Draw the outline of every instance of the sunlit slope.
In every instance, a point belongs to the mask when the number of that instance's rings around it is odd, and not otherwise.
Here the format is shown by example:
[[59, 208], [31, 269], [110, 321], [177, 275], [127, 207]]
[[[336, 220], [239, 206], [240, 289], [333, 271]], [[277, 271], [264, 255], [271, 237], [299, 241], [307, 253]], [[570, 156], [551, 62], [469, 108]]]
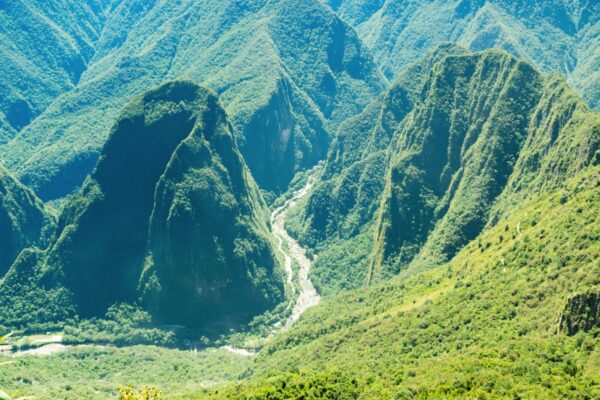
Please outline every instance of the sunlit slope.
[[[292, 394], [302, 394], [308, 398], [346, 398], [350, 399], [425, 398], [597, 398], [600, 394], [597, 380], [600, 356], [597, 337], [600, 320], [594, 320], [595, 330], [578, 332], [569, 337], [560, 325], [573, 294], [595, 294], [600, 283], [598, 206], [600, 202], [599, 169], [594, 167], [569, 180], [565, 189], [542, 195], [524, 205], [466, 247], [448, 264], [404, 279], [330, 298], [306, 313], [297, 326], [264, 349], [251, 370], [251, 381], [235, 389], [213, 391], [212, 398], [230, 398], [283, 399]], [[598, 310], [579, 309], [592, 316]]]
[[363, 113], [342, 126], [329, 154], [321, 181], [303, 208], [289, 224], [304, 243], [315, 247], [319, 254], [314, 272], [317, 285], [327, 291], [352, 288], [393, 276], [409, 267], [413, 270], [432, 266], [448, 260], [487, 227], [495, 225], [499, 217], [533, 196], [560, 186], [566, 178], [597, 162], [600, 126], [599, 114], [591, 111], [559, 76], [541, 74], [529, 64], [500, 51], [469, 52], [450, 46], [443, 46], [407, 70], [388, 93], [365, 109]]
[[491, 48], [503, 49], [532, 64], [543, 72], [559, 72], [569, 78], [569, 82], [594, 109], [600, 105], [600, 88], [597, 80], [600, 63], [598, 31], [600, 27], [600, 5], [596, 2], [549, 1], [537, 0], [524, 2], [512, 0], [408, 0], [326, 0], [328, 4], [343, 18], [354, 26], [367, 46], [371, 48], [383, 72], [389, 77], [393, 77], [434, 47], [445, 41], [453, 42], [475, 51]]

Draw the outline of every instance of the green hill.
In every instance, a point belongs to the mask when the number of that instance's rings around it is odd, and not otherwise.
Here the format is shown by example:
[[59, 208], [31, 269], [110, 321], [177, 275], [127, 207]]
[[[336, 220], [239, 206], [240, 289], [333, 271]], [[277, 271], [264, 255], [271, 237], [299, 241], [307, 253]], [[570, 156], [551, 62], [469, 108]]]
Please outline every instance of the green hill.
[[[27, 323], [62, 322], [75, 315], [87, 318], [104, 316], [108, 308], [115, 303], [138, 303], [150, 309], [158, 323], [185, 325], [192, 328], [205, 329], [214, 325], [235, 326], [274, 306], [283, 299], [283, 281], [268, 231], [266, 207], [238, 151], [229, 122], [216, 96], [192, 83], [176, 81], [149, 92], [134, 100], [123, 112], [113, 128], [94, 171], [83, 187], [66, 205], [59, 219], [56, 238], [46, 252], [24, 252], [4, 279], [0, 300], [3, 309], [1, 325], [22, 326]], [[45, 305], [34, 314], [24, 313], [22, 308], [41, 303]]]
[[3, 0], [0, 4], [0, 35], [2, 39], [0, 46], [0, 68], [3, 72], [0, 82], [0, 143], [4, 143], [13, 137], [46, 109], [57, 96], [70, 90], [76, 85], [95, 53], [95, 43], [99, 38], [105, 19], [105, 14], [109, 1], [97, 0], [90, 0], [74, 3], [66, 1], [20, 0]]
[[42, 202], [36, 197], [34, 193], [19, 182], [0, 164], [0, 278], [4, 275], [21, 251], [26, 248], [37, 246], [44, 247], [52, 233], [55, 222], [54, 216], [47, 210]]
[[296, 170], [312, 166], [325, 156], [332, 131], [344, 118], [357, 112], [385, 88], [385, 80], [352, 28], [345, 24], [327, 7], [316, 1], [271, 1], [229, 2], [224, 6], [221, 1], [200, 2], [188, 0], [181, 2], [123, 2], [109, 12], [102, 34], [95, 44], [95, 55], [76, 86], [53, 101], [44, 112], [2, 148], [7, 165], [45, 200], [61, 198], [79, 186], [93, 167], [109, 131], [121, 108], [135, 96], [166, 81], [182, 77], [209, 87], [218, 93], [236, 129], [241, 152], [260, 186], [268, 191], [283, 192]]
[[[591, 167], [569, 180], [563, 189], [540, 195], [524, 204], [464, 248], [448, 264], [384, 284], [332, 297], [307, 312], [298, 325], [265, 348], [248, 372], [251, 380], [236, 387], [207, 390], [195, 398], [272, 399], [302, 398], [313, 399], [454, 399], [475, 398], [498, 399], [590, 399], [599, 397], [600, 349], [598, 345], [598, 309], [573, 306], [574, 293], [591, 299], [600, 284], [598, 204], [600, 200], [600, 169]], [[579, 331], [569, 336], [561, 328], [564, 319], [593, 320], [593, 328]]]
[[492, 48], [503, 49], [530, 63], [543, 72], [559, 72], [568, 77], [569, 84], [581, 93], [590, 106], [597, 108], [600, 104], [600, 90], [598, 75], [600, 60], [598, 33], [600, 29], [600, 5], [596, 2], [551, 1], [535, 0], [526, 2], [511, 0], [351, 0], [326, 0], [328, 4], [344, 19], [354, 26], [366, 45], [373, 50], [374, 55], [383, 72], [391, 79], [406, 67], [419, 59], [429, 50], [446, 41], [452, 42], [474, 51]]
[[290, 224], [302, 241], [317, 248], [319, 255], [314, 272], [316, 282], [321, 290], [330, 291], [359, 287], [366, 282], [393, 276], [408, 267], [423, 268], [448, 260], [487, 226], [494, 226], [498, 217], [537, 193], [557, 187], [562, 181], [588, 165], [596, 163], [600, 123], [598, 114], [590, 111], [582, 100], [570, 90], [560, 77], [540, 74], [528, 64], [498, 50], [473, 53], [445, 45], [407, 70], [388, 93], [358, 116], [342, 126], [329, 154], [321, 181], [304, 207]]

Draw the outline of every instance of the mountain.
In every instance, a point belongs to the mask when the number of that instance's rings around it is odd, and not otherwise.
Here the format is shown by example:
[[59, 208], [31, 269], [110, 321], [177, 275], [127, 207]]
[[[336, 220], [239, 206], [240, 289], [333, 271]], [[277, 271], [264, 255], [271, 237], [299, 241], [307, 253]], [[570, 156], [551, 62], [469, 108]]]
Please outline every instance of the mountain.
[[144, 0], [126, 0], [109, 7], [101, 35], [94, 43], [95, 52], [75, 87], [56, 98], [43, 113], [1, 148], [7, 165], [44, 200], [61, 198], [78, 188], [94, 166], [118, 111], [135, 96], [166, 81], [182, 77], [211, 88], [219, 94], [235, 128], [241, 152], [261, 188], [278, 193], [283, 192], [296, 171], [313, 165], [325, 157], [332, 133], [343, 119], [359, 111], [385, 88], [386, 82], [370, 55], [352, 28], [339, 19], [333, 11], [318, 1], [231, 1], [224, 6], [220, 1], [157, 2]]
[[443, 46], [404, 72], [390, 91], [355, 118], [342, 125], [330, 151], [320, 183], [290, 226], [302, 242], [314, 247], [319, 254], [314, 270], [315, 280], [321, 290], [334, 291], [355, 288], [368, 282], [391, 277], [406, 269], [424, 268], [447, 261], [486, 227], [494, 226], [499, 218], [535, 194], [558, 187], [564, 179], [597, 162], [599, 119], [560, 77], [543, 75], [526, 62], [520, 61], [507, 53], [496, 51], [473, 53], [451, 46]]
[[[194, 398], [270, 399], [303, 398], [380, 399], [440, 398], [449, 399], [482, 398], [496, 399], [517, 398], [597, 398], [600, 394], [597, 381], [600, 352], [597, 333], [600, 321], [596, 310], [581, 305], [596, 298], [600, 272], [598, 238], [599, 232], [600, 170], [594, 165], [568, 179], [562, 188], [535, 196], [465, 247], [447, 264], [400, 279], [331, 297], [307, 312], [296, 327], [277, 338], [262, 351], [248, 372], [250, 379], [243, 383], [200, 393]], [[571, 333], [563, 331], [561, 321], [580, 321], [581, 330]]]
[[61, 0], [51, 2], [36, 0], [2, 0], [0, 4], [0, 34], [1, 38], [0, 67], [4, 73], [0, 82], [0, 143], [4, 143], [13, 137], [46, 109], [57, 96], [70, 90], [76, 85], [95, 52], [94, 46], [101, 33], [109, 1], [97, 0], [88, 0], [75, 3]]
[[458, 44], [475, 52], [489, 48], [501, 48], [530, 63], [543, 72], [559, 72], [568, 77], [569, 84], [581, 93], [591, 107], [598, 108], [600, 99], [600, 87], [597, 82], [600, 60], [598, 33], [600, 29], [600, 5], [593, 1], [551, 1], [537, 0], [524, 2], [511, 0], [327, 0], [326, 4], [330, 5], [342, 18], [353, 25], [366, 45], [371, 48], [378, 63], [387, 77], [392, 79], [407, 66], [421, 58], [427, 51], [446, 41]]
[[47, 210], [42, 202], [36, 197], [34, 193], [19, 182], [0, 164], [0, 278], [3, 276], [22, 250], [31, 247], [44, 247], [52, 232], [55, 222], [53, 215]]
[[[272, 307], [283, 299], [283, 280], [268, 231], [266, 207], [236, 145], [226, 114], [215, 95], [191, 82], [175, 81], [141, 95], [125, 108], [112, 130], [94, 171], [80, 191], [68, 201], [59, 219], [55, 239], [46, 252], [24, 252], [4, 279], [0, 304], [9, 316], [0, 323], [10, 326], [33, 322], [62, 322], [75, 315], [86, 318], [103, 316], [111, 305], [118, 303], [135, 303], [145, 306], [159, 323], [183, 325], [203, 330], [213, 326], [235, 326]], [[46, 303], [35, 315], [19, 314], [20, 307]]]

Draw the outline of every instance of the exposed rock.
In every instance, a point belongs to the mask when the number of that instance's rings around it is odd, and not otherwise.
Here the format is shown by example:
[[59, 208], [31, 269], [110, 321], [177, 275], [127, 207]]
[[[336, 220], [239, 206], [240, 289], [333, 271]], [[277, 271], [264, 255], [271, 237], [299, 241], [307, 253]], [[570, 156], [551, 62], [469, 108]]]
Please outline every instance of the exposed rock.
[[560, 332], [570, 336], [575, 334], [580, 331], [587, 332], [596, 327], [600, 327], [600, 288], [584, 293], [575, 295], [569, 298], [561, 315], [559, 325]]

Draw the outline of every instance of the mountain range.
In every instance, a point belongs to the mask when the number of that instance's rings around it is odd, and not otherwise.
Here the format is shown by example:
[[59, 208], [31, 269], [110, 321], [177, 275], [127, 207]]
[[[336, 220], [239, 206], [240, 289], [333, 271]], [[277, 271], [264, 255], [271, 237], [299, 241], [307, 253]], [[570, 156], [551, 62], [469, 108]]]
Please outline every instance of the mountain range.
[[[52, 358], [23, 361], [21, 372], [0, 377], [0, 386], [25, 397], [36, 387], [44, 398], [92, 398], [96, 383], [58, 384], [60, 377], [23, 381], [19, 376], [66, 367], [64, 376], [81, 377], [72, 360], [104, 356], [102, 363], [119, 363], [104, 346], [159, 345], [170, 373], [136, 380], [143, 385], [168, 384], [167, 398], [306, 399], [562, 398], [589, 399], [600, 398], [600, 293], [599, 201], [600, 173], [600, 5], [593, 1], [435, 0], [239, 0], [225, 1], [85, 0], [74, 4], [64, 1], [0, 0], [0, 142], [0, 335], [15, 331], [13, 351], [59, 337], [63, 344], [85, 346]], [[182, 348], [214, 360], [202, 372], [224, 370], [218, 379], [189, 385], [191, 366], [182, 371], [176, 364]], [[131, 348], [126, 364], [147, 363], [147, 353]], [[220, 352], [252, 360], [229, 364]], [[132, 388], [121, 388], [121, 399], [134, 400]], [[116, 375], [114, 389], [131, 375]]]

